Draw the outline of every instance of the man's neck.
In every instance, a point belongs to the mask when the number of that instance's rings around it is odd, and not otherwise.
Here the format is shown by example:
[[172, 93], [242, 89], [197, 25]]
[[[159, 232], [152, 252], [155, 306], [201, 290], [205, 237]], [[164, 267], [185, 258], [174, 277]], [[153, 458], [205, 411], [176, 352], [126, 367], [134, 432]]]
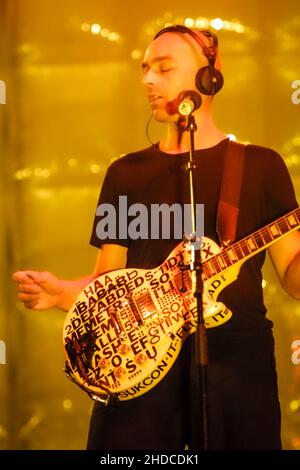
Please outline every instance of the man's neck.
[[[212, 147], [216, 145], [227, 137], [225, 133], [219, 129], [217, 127], [214, 122], [210, 111], [201, 110], [201, 111], [194, 113], [197, 127], [197, 130], [194, 134], [195, 149], [198, 150]], [[166, 137], [160, 140], [160, 149], [165, 152], [175, 154], [189, 151], [190, 143], [190, 139], [189, 132], [181, 132], [179, 126], [175, 123], [169, 123], [168, 126]]]

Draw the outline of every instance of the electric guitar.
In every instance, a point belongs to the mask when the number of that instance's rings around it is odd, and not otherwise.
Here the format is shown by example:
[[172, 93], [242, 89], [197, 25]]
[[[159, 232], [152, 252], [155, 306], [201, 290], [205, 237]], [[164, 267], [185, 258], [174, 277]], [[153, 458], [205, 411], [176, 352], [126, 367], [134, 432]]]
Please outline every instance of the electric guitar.
[[[63, 329], [63, 337], [66, 354], [66, 363], [65, 372], [70, 379], [84, 390], [94, 399], [106, 404], [112, 400], [128, 400], [145, 393], [157, 384], [168, 372], [177, 358], [186, 337], [196, 331], [197, 323], [197, 308], [192, 286], [194, 281], [190, 271], [183, 268], [193, 263], [191, 243], [180, 242], [161, 265], [153, 269], [122, 269], [101, 275], [84, 288], [68, 312]], [[237, 279], [241, 266], [245, 261], [290, 232], [300, 228], [300, 207], [244, 238], [222, 249], [213, 241], [206, 237], [202, 239], [201, 251], [203, 288], [203, 312], [206, 328], [214, 328], [228, 321], [233, 313], [222, 303], [216, 300], [223, 289]]]

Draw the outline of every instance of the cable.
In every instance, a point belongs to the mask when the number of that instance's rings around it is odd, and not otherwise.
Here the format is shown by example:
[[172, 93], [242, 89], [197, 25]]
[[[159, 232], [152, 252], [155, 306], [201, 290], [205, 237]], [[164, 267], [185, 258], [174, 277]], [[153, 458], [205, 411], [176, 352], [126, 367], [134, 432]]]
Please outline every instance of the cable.
[[151, 144], [151, 145], [155, 145], [155, 143], [151, 141], [153, 140], [150, 139], [149, 132], [149, 126], [153, 117], [153, 113], [152, 112], [146, 126], [146, 136], [148, 140]]

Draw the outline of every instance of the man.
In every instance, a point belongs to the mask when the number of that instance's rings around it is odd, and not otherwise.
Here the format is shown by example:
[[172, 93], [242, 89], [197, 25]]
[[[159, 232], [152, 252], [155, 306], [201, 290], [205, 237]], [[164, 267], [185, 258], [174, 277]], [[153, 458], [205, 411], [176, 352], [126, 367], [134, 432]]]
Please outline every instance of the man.
[[[242, 266], [239, 278], [222, 292], [221, 299], [233, 312], [233, 318], [225, 324], [208, 332], [209, 448], [214, 449], [280, 449], [280, 417], [271, 320], [266, 319], [261, 286], [261, 269], [265, 255], [261, 252]], [[141, 202], [149, 206], [153, 203], [187, 202], [187, 195], [183, 187], [181, 165], [187, 159], [189, 147], [189, 135], [183, 131], [178, 112], [169, 107], [183, 90], [196, 90], [195, 77], [199, 68], [207, 66], [207, 59], [194, 37], [186, 32], [178, 32], [168, 29], [152, 41], [146, 51], [143, 64], [143, 82], [155, 119], [167, 124], [165, 137], [158, 143], [147, 149], [126, 156], [113, 163], [108, 170], [102, 188], [99, 203], [107, 202], [116, 204], [119, 195], [126, 195], [130, 203]], [[88, 449], [183, 449], [186, 445], [191, 449], [199, 448], [198, 414], [194, 416], [193, 387], [194, 378], [191, 363], [191, 336], [184, 345], [178, 359], [169, 373], [156, 387], [144, 395], [107, 409], [95, 404], [91, 421], [88, 445]], [[99, 217], [96, 216], [90, 243], [99, 248], [95, 268], [92, 274], [76, 281], [59, 280], [49, 272], [21, 271], [14, 273], [13, 279], [19, 282], [19, 298], [31, 310], [42, 310], [54, 307], [68, 310], [83, 287], [102, 273], [126, 267], [152, 268], [158, 266], [177, 244], [178, 240], [159, 240], [99, 239], [96, 228]], [[251, 145], [246, 148], [245, 170], [241, 193], [237, 240], [276, 218], [297, 207], [291, 180], [280, 156], [270, 149]], [[195, 135], [195, 157], [198, 163], [197, 177], [199, 202], [204, 203], [204, 221], [205, 235], [216, 241], [216, 211], [220, 189], [223, 159], [228, 140], [224, 132], [217, 128], [212, 116], [212, 97], [201, 93], [202, 105], [194, 112], [197, 128]], [[269, 247], [269, 253], [282, 286], [293, 297], [300, 299], [300, 233], [294, 231]], [[209, 38], [200, 32], [196, 32], [209, 47]], [[220, 67], [219, 56], [215, 67]]]

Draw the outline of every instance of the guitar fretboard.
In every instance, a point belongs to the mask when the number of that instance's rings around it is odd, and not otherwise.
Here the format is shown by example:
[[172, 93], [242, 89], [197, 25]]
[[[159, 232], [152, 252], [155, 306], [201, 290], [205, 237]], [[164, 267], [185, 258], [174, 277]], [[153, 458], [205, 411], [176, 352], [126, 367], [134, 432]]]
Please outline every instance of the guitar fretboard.
[[291, 231], [296, 230], [300, 225], [300, 207], [283, 216], [242, 239], [225, 248], [218, 254], [212, 257], [203, 264], [203, 271], [205, 280], [221, 272], [234, 264], [253, 256], [267, 247]]

